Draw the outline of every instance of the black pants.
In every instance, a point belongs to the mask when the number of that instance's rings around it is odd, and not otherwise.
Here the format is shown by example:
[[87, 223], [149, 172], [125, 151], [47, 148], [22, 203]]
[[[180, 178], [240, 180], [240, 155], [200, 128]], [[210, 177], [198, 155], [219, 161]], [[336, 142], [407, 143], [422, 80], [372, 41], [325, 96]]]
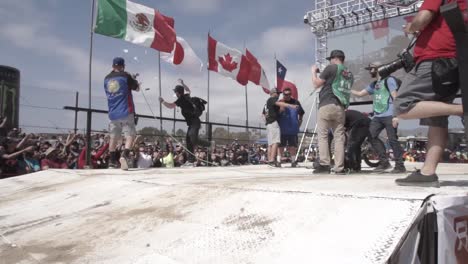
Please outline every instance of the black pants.
[[[194, 148], [199, 145], [204, 147], [208, 147], [210, 146], [209, 142], [199, 139], [199, 131], [201, 126], [200, 119], [198, 118], [192, 118], [190, 124], [188, 127], [186, 135], [186, 139], [187, 149], [192, 153], [194, 153]], [[189, 156], [188, 160], [192, 163], [195, 159], [195, 157], [191, 154], [189, 152]]]
[[369, 135], [369, 122], [365, 120], [354, 125], [353, 126], [348, 133], [347, 143], [346, 148], [346, 167], [350, 169], [356, 170], [360, 170], [361, 168], [362, 157], [361, 156], [361, 147], [363, 142]]
[[380, 142], [382, 141], [377, 140], [379, 135], [383, 129], [386, 129], [387, 136], [394, 155], [396, 165], [403, 165], [403, 149], [399, 143], [397, 133], [397, 129], [393, 127], [392, 121], [393, 117], [389, 116], [387, 117], [374, 117], [371, 122], [369, 130], [371, 138], [371, 143], [374, 150], [378, 153], [380, 162], [387, 163], [388, 159], [386, 152], [385, 146]]

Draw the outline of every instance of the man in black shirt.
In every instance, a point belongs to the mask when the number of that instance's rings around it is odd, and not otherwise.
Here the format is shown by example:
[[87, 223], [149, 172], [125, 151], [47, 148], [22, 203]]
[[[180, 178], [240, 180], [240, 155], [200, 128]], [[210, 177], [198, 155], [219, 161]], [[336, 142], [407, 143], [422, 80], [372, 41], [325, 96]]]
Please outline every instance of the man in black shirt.
[[346, 153], [346, 160], [348, 163], [348, 168], [354, 171], [359, 172], [361, 169], [361, 146], [364, 141], [369, 134], [369, 126], [371, 121], [368, 116], [358, 111], [348, 109], [345, 114], [345, 127], [348, 137], [347, 136]]
[[191, 101], [190, 93], [191, 91], [189, 87], [184, 83], [182, 79], [179, 79], [180, 84], [176, 86], [173, 90], [178, 98], [175, 102], [171, 103], [167, 102], [161, 97], [159, 99], [162, 104], [168, 108], [172, 109], [177, 106], [181, 108], [182, 114], [188, 126], [186, 138], [187, 149], [191, 152], [188, 158], [188, 161], [193, 163], [195, 160], [193, 153], [195, 147], [199, 145], [205, 147], [210, 147], [209, 142], [199, 139], [198, 135], [201, 124], [199, 117], [194, 114], [195, 111], [194, 106]]
[[278, 100], [280, 92], [274, 87], [270, 92], [270, 97], [267, 101], [263, 111], [265, 117], [267, 133], [269, 149], [268, 156], [268, 164], [271, 166], [280, 167], [281, 165], [276, 160], [278, 148], [279, 143], [281, 142], [280, 137], [280, 128], [278, 122], [280, 107], [284, 108], [289, 107], [297, 110], [297, 105], [288, 104], [284, 102], [279, 102]]

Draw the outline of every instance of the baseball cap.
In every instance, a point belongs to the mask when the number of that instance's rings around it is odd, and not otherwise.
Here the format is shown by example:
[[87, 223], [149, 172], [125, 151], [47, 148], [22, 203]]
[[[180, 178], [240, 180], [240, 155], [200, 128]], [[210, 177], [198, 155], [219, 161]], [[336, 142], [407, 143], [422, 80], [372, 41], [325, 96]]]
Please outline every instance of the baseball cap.
[[369, 70], [373, 68], [377, 68], [381, 66], [382, 64], [381, 62], [377, 61], [371, 63], [366, 67], [363, 69], [368, 70]]
[[276, 88], [272, 88], [270, 91], [270, 94], [276, 93], [280, 94], [282, 92], [280, 91]]
[[335, 50], [331, 51], [331, 52], [329, 57], [326, 57], [326, 60], [331, 60], [333, 58], [340, 57], [344, 59], [345, 57], [345, 55], [343, 51], [341, 50]]
[[172, 90], [175, 92], [177, 92], [183, 94], [185, 89], [184, 86], [180, 85], [176, 85], [174, 89]]
[[124, 66], [125, 64], [125, 60], [123, 58], [119, 57], [115, 57], [113, 60], [113, 65], [116, 66]]

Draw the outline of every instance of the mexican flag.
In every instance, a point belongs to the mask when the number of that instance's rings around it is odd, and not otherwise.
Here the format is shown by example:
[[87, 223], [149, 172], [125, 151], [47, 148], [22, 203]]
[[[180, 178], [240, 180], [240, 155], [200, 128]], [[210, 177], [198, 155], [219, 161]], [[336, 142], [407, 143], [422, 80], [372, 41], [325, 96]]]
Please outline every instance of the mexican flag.
[[122, 39], [129, 42], [158, 50], [164, 52], [172, 52], [176, 40], [176, 34], [174, 28], [174, 19], [163, 15], [157, 10], [130, 1], [122, 0], [98, 0], [98, 7], [95, 32], [96, 33], [115, 38]]

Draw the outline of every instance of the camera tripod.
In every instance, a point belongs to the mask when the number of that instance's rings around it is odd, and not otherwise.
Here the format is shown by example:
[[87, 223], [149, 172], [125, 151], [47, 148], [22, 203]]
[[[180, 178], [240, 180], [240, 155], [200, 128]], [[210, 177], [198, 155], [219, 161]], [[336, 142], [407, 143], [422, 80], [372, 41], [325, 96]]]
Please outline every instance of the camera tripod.
[[318, 125], [317, 118], [318, 110], [318, 106], [319, 100], [317, 91], [314, 91], [311, 96], [315, 96], [314, 101], [310, 109], [308, 117], [301, 140], [301, 141], [296, 152], [296, 155], [293, 162], [297, 162], [298, 157], [305, 138], [307, 130], [309, 125], [313, 110], [316, 109], [316, 121], [314, 129], [312, 136], [312, 138], [309, 144], [307, 153], [305, 157], [305, 162], [307, 162], [315, 136], [317, 131]]

